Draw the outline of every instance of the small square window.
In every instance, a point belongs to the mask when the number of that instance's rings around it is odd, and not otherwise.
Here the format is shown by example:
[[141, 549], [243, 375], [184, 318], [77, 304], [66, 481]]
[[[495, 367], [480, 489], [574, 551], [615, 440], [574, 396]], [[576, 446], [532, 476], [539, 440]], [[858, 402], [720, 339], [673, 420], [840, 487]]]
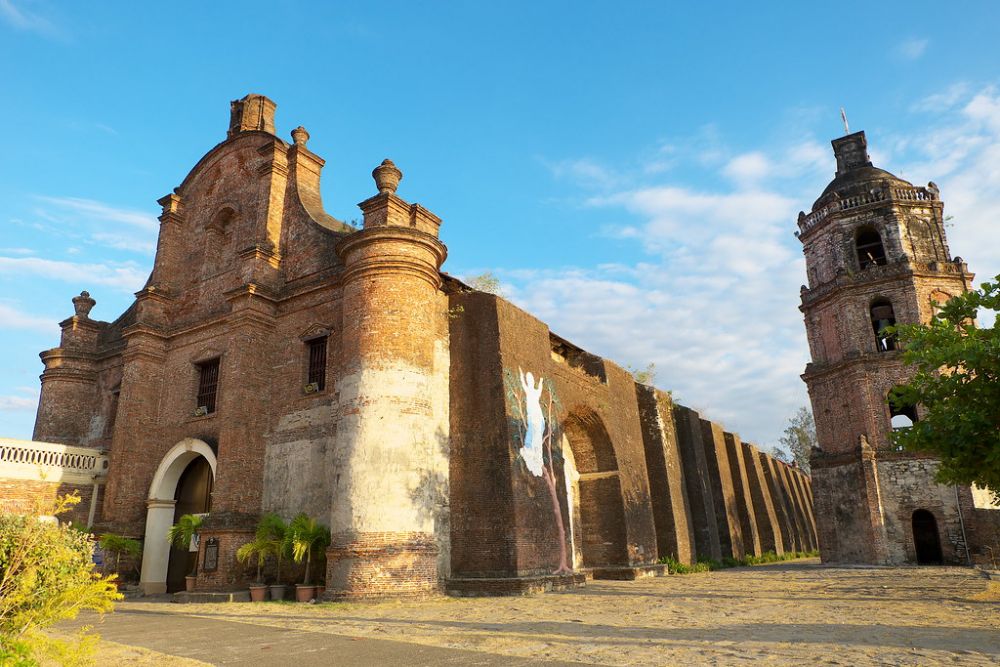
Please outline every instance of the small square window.
[[216, 404], [220, 363], [219, 357], [211, 360], [198, 364], [199, 376], [199, 381], [197, 397], [197, 408], [204, 408], [204, 414], [210, 414], [216, 412]]
[[317, 337], [306, 342], [308, 353], [308, 363], [307, 386], [314, 386], [316, 391], [323, 391], [325, 386], [327, 359], [327, 348], [328, 336]]

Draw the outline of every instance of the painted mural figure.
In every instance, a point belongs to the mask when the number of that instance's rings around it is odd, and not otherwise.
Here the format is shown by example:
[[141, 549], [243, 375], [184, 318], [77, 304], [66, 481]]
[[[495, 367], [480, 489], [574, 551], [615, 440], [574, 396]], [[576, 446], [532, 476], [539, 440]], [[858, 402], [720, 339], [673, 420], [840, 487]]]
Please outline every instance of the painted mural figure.
[[545, 421], [541, 404], [541, 396], [543, 388], [543, 379], [539, 378], [536, 386], [534, 376], [530, 371], [526, 373], [519, 368], [520, 383], [525, 394], [526, 430], [523, 446], [519, 452], [527, 467], [532, 474], [537, 477], [543, 475], [544, 466], [543, 457], [543, 448], [545, 425]]
[[552, 387], [548, 386], [548, 402], [545, 410], [542, 404], [542, 393], [546, 387], [544, 379], [539, 377], [536, 384], [534, 375], [519, 368], [518, 377], [523, 398], [517, 393], [517, 386], [508, 375], [508, 394], [516, 411], [520, 426], [521, 446], [518, 452], [526, 467], [533, 476], [543, 478], [548, 488], [557, 529], [559, 549], [559, 562], [553, 574], [570, 574], [574, 571], [568, 562], [565, 527], [558, 495], [558, 490], [552, 451], [552, 440], [557, 437], [558, 421], [552, 417], [555, 399]]

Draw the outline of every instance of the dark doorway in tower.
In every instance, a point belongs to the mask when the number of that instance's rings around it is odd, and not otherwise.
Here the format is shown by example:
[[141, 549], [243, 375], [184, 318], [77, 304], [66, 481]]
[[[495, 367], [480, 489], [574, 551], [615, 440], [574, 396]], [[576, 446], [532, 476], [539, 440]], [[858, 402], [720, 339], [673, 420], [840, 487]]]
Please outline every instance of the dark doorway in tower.
[[917, 509], [912, 516], [912, 527], [917, 563], [922, 565], [943, 564], [943, 559], [939, 533], [934, 515], [926, 509]]
[[625, 520], [618, 466], [611, 440], [601, 419], [592, 410], [573, 411], [565, 423], [564, 432], [569, 444], [567, 467], [575, 467], [578, 478], [572, 485], [572, 536], [574, 551], [574, 561], [586, 568], [627, 565], [627, 557]]
[[[202, 514], [210, 511], [213, 477], [210, 464], [204, 457], [199, 456], [188, 464], [178, 480], [175, 501], [174, 524], [183, 514]], [[192, 572], [197, 554], [171, 545], [167, 573], [167, 592], [171, 593], [185, 589], [185, 577]]]

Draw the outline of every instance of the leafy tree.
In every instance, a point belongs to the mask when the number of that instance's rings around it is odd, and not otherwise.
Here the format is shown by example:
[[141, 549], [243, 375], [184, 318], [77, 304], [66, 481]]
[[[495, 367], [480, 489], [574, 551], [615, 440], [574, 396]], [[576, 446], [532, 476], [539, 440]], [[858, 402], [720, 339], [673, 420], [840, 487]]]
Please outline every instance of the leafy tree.
[[780, 443], [791, 453], [792, 460], [804, 471], [808, 474], [810, 470], [810, 456], [813, 447], [817, 446], [817, 439], [815, 425], [812, 413], [807, 407], [800, 407], [793, 417], [789, 418], [788, 425], [784, 430], [784, 435], [779, 438]]
[[467, 279], [469, 285], [477, 290], [499, 296], [503, 296], [503, 288], [499, 279], [490, 271], [485, 272], [471, 277]]
[[[23, 516], [0, 512], [0, 665], [36, 665], [41, 661], [54, 661], [60, 664], [86, 664], [97, 637], [81, 629], [72, 643], [43, 634], [44, 629], [60, 621], [74, 619], [81, 610], [89, 609], [102, 613], [112, 610], [114, 602], [122, 597], [117, 591], [114, 575], [103, 576], [94, 571], [92, 541], [90, 535], [36, 516]], [[37, 513], [59, 515], [81, 501], [78, 494], [58, 497], [53, 506]]]
[[1000, 319], [996, 319], [990, 328], [978, 328], [974, 323], [980, 309], [1000, 311], [1000, 275], [991, 282], [983, 283], [980, 290], [970, 291], [950, 299], [928, 324], [901, 325], [893, 328], [904, 349], [903, 360], [916, 368], [916, 374], [909, 383], [895, 389], [890, 397], [894, 407], [923, 406], [923, 415], [912, 427], [893, 431], [893, 442], [907, 450], [931, 452], [941, 460], [937, 481], [956, 484], [975, 484], [1000, 496]]
[[790, 465], [793, 461], [792, 457], [786, 450], [776, 447], [772, 447], [768, 450], [762, 450], [768, 455], [775, 459], [781, 461]]
[[632, 375], [635, 381], [638, 383], [652, 386], [654, 384], [656, 377], [656, 373], [655, 364], [651, 362], [642, 370], [628, 366], [627, 369]]

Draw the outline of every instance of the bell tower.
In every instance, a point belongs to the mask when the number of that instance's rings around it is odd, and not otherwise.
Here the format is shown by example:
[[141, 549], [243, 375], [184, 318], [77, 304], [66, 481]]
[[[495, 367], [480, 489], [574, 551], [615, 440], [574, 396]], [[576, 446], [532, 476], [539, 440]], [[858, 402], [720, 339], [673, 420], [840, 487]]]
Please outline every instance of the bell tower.
[[929, 321], [937, 304], [968, 289], [973, 277], [960, 257], [952, 258], [946, 240], [942, 202], [934, 182], [920, 188], [872, 165], [864, 132], [855, 132], [832, 141], [837, 167], [835, 176], [808, 213], [799, 213], [797, 234], [806, 258], [808, 284], [801, 287], [801, 305], [812, 359], [802, 376], [810, 394], [819, 445], [812, 455], [813, 483], [821, 554], [824, 562], [896, 563], [918, 561], [915, 511], [933, 514], [944, 561], [965, 562], [965, 536], [957, 490], [934, 483], [937, 462], [932, 458], [894, 450], [889, 437], [893, 429], [910, 427], [920, 416], [917, 406], [891, 406], [887, 399], [892, 388], [911, 379], [913, 371], [904, 364], [895, 340], [885, 331], [889, 325]]

